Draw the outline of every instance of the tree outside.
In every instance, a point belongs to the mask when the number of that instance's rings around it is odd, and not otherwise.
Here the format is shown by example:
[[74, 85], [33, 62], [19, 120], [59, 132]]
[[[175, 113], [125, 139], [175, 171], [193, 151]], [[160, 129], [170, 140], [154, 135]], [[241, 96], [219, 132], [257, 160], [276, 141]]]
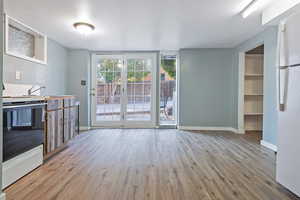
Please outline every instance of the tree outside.
[[173, 79], [175, 80], [176, 78], [176, 59], [162, 59], [161, 62], [161, 66], [166, 73]]

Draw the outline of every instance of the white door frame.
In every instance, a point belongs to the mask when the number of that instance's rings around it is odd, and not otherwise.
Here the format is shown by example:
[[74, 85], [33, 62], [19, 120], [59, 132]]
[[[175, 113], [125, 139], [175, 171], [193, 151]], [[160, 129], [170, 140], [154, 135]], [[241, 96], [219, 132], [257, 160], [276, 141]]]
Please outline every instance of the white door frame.
[[245, 64], [246, 66], [245, 59], [246, 53], [244, 52], [240, 52], [239, 55], [239, 80], [238, 95], [239, 93], [238, 100], [238, 132], [242, 134], [246, 133], [245, 132], [244, 121], [244, 90], [245, 72]]
[[[123, 60], [122, 73], [122, 81], [123, 89], [121, 89], [121, 113], [125, 114], [124, 118], [120, 117], [122, 119], [119, 121], [108, 121], [98, 122], [96, 119], [96, 98], [92, 96], [91, 99], [91, 121], [92, 127], [110, 127], [133, 128], [154, 128], [156, 125], [156, 109], [157, 104], [156, 101], [156, 94], [157, 72], [157, 57], [156, 53], [127, 53], [125, 54], [115, 54], [108, 55], [92, 54], [91, 85], [92, 87], [91, 92], [95, 92], [96, 86], [96, 69], [95, 62], [97, 58], [115, 58]], [[151, 104], [151, 121], [134, 121], [126, 120], [127, 93], [127, 86], [126, 88], [127, 82], [127, 59], [135, 59], [133, 58], [140, 59], [147, 59], [151, 58], [153, 65], [151, 74], [152, 76]]]

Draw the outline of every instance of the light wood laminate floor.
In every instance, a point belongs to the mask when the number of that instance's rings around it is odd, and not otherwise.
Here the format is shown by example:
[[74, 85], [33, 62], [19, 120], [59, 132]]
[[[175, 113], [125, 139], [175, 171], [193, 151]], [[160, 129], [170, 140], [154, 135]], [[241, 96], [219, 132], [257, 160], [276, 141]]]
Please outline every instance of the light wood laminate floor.
[[80, 135], [70, 144], [68, 148], [47, 162], [42, 166], [20, 180], [5, 190], [8, 200], [14, 199], [27, 200], [46, 200], [50, 199], [69, 200], [149, 200], [251, 200], [280, 200], [299, 199], [274, 181], [275, 171], [275, 155], [272, 151], [260, 146], [258, 137], [254, 134], [242, 136], [229, 133], [194, 133], [185, 131], [171, 130], [137, 129], [104, 129], [90, 131]]

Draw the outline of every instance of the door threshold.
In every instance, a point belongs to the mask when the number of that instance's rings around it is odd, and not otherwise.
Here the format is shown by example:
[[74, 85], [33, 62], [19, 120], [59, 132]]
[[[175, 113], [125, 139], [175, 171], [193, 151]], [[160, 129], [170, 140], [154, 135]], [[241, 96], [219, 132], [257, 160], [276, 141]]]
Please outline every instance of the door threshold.
[[159, 127], [153, 126], [92, 126], [91, 129], [155, 129]]
[[177, 125], [171, 124], [162, 124], [164, 125], [159, 125], [159, 128], [162, 129], [177, 129]]

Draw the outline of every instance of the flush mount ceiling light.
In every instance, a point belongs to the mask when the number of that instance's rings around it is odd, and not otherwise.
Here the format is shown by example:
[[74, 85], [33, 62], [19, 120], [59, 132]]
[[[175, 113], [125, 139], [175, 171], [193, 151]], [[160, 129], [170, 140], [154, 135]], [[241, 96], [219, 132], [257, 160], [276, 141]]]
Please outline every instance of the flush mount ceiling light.
[[76, 22], [78, 23], [74, 23], [73, 27], [74, 25], [74, 27], [79, 33], [84, 34], [86, 35], [91, 33], [95, 30], [95, 26], [91, 24], [83, 22]]
[[263, 2], [262, 0], [253, 0], [242, 12], [241, 14], [243, 18], [246, 18], [251, 14], [257, 10], [262, 6]]

